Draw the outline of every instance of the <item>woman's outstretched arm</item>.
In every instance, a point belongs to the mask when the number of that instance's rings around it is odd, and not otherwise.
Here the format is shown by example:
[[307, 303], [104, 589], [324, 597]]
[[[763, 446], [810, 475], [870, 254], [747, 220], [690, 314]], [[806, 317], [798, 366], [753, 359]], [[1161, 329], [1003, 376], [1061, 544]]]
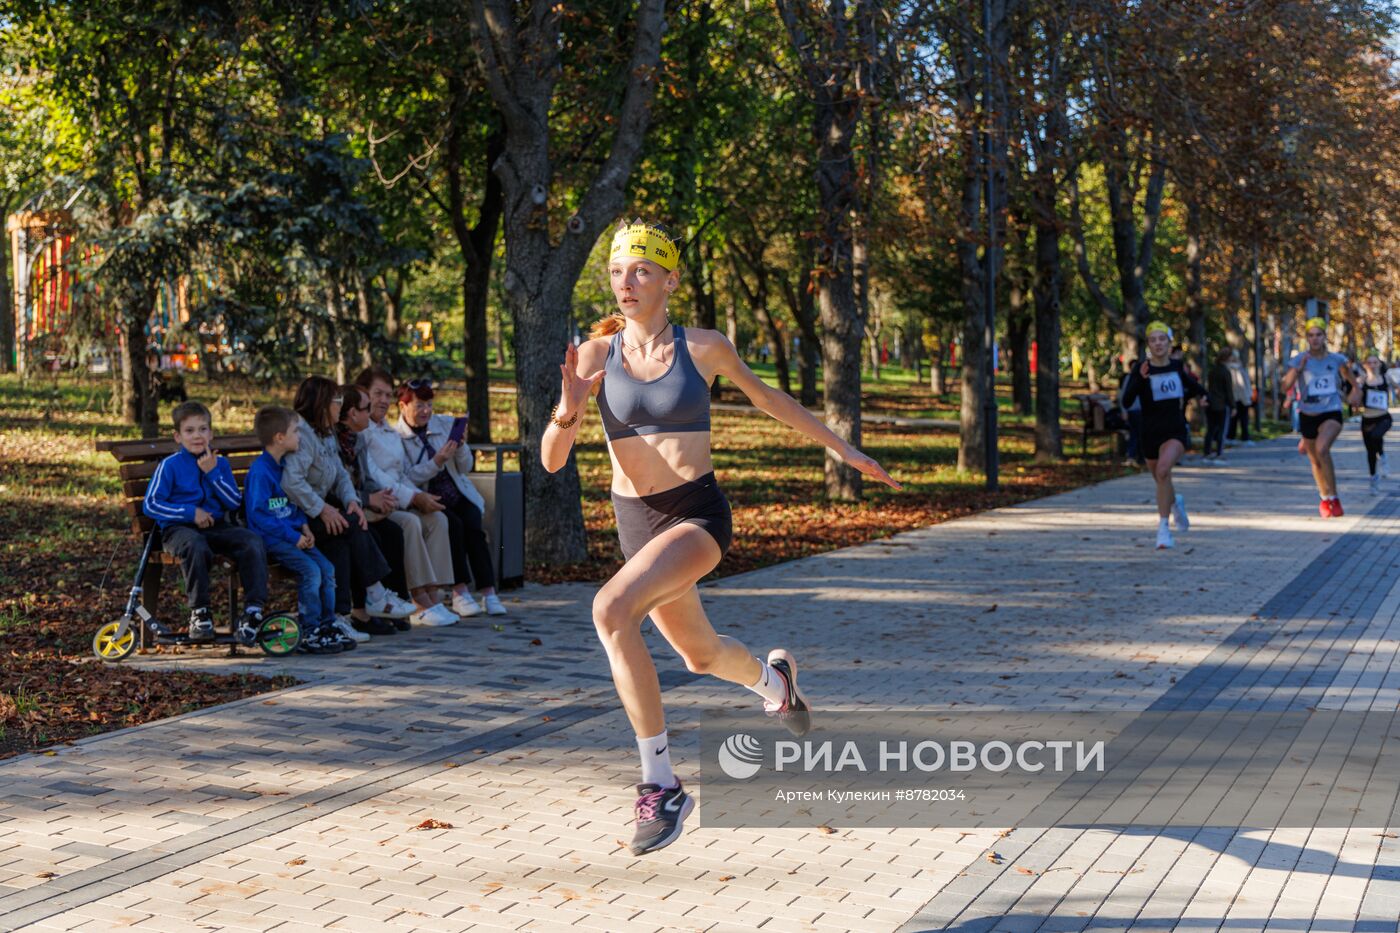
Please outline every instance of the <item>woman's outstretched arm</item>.
[[839, 437], [825, 424], [789, 395], [764, 383], [743, 361], [727, 338], [713, 331], [705, 331], [697, 346], [707, 366], [714, 374], [730, 379], [749, 399], [755, 407], [831, 450], [844, 462], [864, 474], [897, 489], [902, 489], [902, 485], [892, 479], [880, 464]]

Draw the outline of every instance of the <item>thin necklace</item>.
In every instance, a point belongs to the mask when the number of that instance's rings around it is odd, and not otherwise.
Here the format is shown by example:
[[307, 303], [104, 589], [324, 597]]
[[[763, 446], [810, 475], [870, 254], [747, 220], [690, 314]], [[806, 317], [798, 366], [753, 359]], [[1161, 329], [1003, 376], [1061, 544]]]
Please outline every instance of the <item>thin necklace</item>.
[[670, 324], [668, 319], [663, 326], [654, 336], [643, 342], [635, 346], [628, 344], [623, 337], [621, 341], [625, 348], [637, 351], [648, 345], [660, 337], [669, 328]]

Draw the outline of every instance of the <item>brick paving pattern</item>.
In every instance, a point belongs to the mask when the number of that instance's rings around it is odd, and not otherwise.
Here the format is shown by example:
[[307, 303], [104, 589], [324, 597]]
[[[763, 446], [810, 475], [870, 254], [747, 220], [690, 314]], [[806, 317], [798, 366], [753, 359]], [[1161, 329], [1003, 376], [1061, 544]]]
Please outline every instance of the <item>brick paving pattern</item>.
[[[588, 617], [594, 586], [528, 587], [509, 602], [514, 616], [378, 639], [345, 657], [279, 659], [202, 654], [133, 660], [188, 669], [290, 671], [308, 681], [302, 686], [0, 763], [0, 929], [73, 930], [592, 930], [615, 931], [1172, 930], [1395, 930], [1400, 911], [1400, 861], [1392, 828], [1243, 831], [869, 829], [735, 830], [704, 827], [704, 786], [694, 783], [700, 805], [679, 842], [644, 859], [628, 854], [636, 751]], [[785, 644], [804, 666], [804, 685], [820, 709], [1156, 710], [1285, 708], [1394, 709], [1400, 692], [1395, 660], [1400, 611], [1399, 496], [1365, 497], [1360, 444], [1350, 426], [1337, 450], [1347, 518], [1320, 521], [1305, 464], [1286, 440], [1231, 454], [1231, 466], [1180, 471], [1194, 523], [1173, 552], [1154, 552], [1150, 482], [1137, 476], [705, 585], [704, 600], [718, 630], [741, 637], [756, 654]], [[679, 775], [696, 781], [697, 726], [706, 708], [758, 706], [751, 693], [686, 671], [653, 632]], [[429, 818], [452, 828], [413, 829]]]

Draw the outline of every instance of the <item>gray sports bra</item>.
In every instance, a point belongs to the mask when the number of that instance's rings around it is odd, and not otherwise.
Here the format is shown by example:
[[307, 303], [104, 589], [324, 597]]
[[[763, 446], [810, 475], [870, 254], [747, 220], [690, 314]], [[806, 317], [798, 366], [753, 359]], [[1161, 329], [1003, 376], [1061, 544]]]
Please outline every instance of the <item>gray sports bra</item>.
[[651, 381], [637, 380], [626, 372], [622, 359], [621, 332], [614, 335], [610, 343], [604, 369], [605, 373], [597, 399], [605, 433], [609, 440], [662, 433], [710, 431], [710, 389], [690, 357], [683, 326], [672, 324], [674, 339], [673, 359], [666, 372]]

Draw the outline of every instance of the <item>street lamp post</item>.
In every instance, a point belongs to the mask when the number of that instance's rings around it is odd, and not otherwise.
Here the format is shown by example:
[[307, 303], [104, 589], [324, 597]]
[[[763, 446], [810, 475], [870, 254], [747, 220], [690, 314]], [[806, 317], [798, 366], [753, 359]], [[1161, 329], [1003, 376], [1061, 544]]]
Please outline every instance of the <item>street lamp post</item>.
[[988, 490], [997, 490], [999, 479], [997, 440], [997, 414], [995, 368], [995, 314], [996, 240], [994, 194], [991, 57], [992, 53], [991, 0], [983, 0], [983, 117], [985, 121], [983, 136], [984, 191], [987, 241], [983, 273], [984, 327], [984, 342], [986, 378], [984, 393], [984, 455], [985, 485]]

